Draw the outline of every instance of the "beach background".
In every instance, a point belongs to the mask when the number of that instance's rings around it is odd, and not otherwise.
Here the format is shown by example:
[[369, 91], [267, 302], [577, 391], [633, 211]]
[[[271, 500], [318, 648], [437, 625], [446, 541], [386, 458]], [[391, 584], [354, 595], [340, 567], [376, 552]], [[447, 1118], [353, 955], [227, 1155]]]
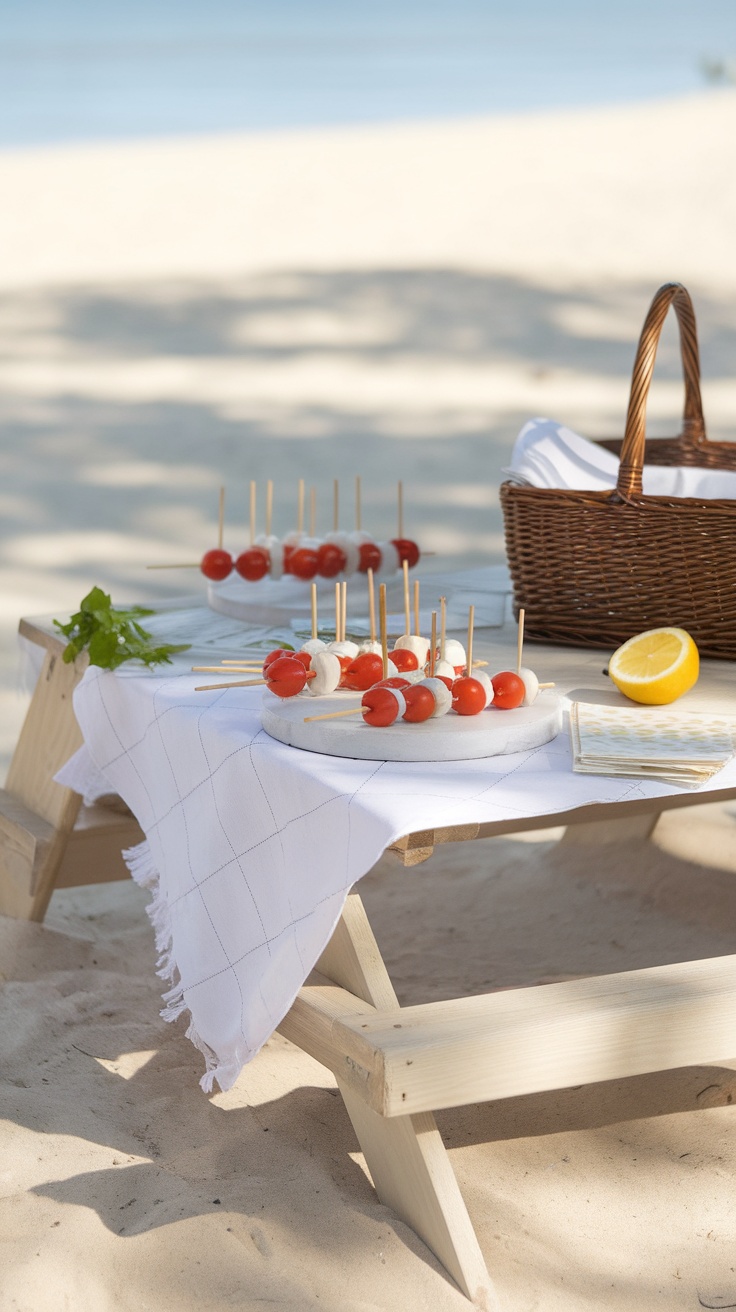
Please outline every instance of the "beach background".
[[[585, 5], [378, 4], [365, 13], [340, 4], [102, 6], [79, 3], [4, 5], [0, 54], [0, 387], [1, 451], [0, 753], [6, 766], [26, 707], [14, 636], [20, 615], [66, 615], [94, 583], [121, 602], [203, 592], [199, 574], [147, 572], [147, 564], [196, 558], [214, 542], [218, 486], [227, 485], [230, 545], [244, 539], [248, 480], [276, 480], [276, 532], [292, 527], [298, 478], [314, 485], [327, 517], [333, 479], [363, 478], [364, 522], [382, 536], [395, 528], [394, 483], [404, 479], [407, 529], [442, 567], [504, 561], [497, 489], [517, 430], [531, 415], [548, 414], [591, 436], [622, 433], [636, 339], [654, 290], [673, 278], [690, 288], [699, 322], [706, 421], [713, 438], [736, 433], [736, 14], [729, 3]], [[415, 1237], [376, 1201], [328, 1073], [276, 1037], [228, 1095], [202, 1096], [199, 1058], [177, 1026], [163, 1026], [144, 896], [130, 884], [56, 893], [44, 927], [2, 923], [2, 1310], [278, 1307], [353, 1312], [461, 1308], [465, 1304]], [[732, 1126], [736, 1076], [724, 1066], [446, 1114], [441, 1123], [485, 1254], [508, 1311], [724, 1307], [736, 1302]], [[383, 861], [362, 890], [403, 1001], [419, 1001], [422, 964], [432, 954], [436, 995], [730, 952], [736, 869], [733, 805], [664, 819], [652, 843], [599, 851], [557, 847], [558, 832], [446, 851], [412, 874]], [[683, 403], [676, 330], [666, 325], [649, 412], [653, 433], [675, 431]], [[399, 952], [394, 927], [412, 916], [413, 951]]]

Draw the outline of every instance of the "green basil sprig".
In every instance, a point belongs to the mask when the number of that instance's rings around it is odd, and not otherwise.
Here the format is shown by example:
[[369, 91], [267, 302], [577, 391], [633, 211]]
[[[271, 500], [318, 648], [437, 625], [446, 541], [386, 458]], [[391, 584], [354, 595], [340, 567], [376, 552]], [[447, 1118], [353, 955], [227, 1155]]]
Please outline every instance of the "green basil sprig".
[[114, 669], [127, 660], [139, 660], [147, 666], [171, 662], [172, 654], [189, 650], [189, 644], [177, 645], [155, 644], [151, 635], [137, 621], [155, 611], [138, 606], [127, 609], [113, 608], [110, 596], [98, 587], [94, 587], [81, 601], [79, 609], [66, 624], [54, 619], [53, 624], [69, 641], [63, 652], [64, 663], [72, 663], [83, 650], [87, 650], [90, 663], [108, 669]]

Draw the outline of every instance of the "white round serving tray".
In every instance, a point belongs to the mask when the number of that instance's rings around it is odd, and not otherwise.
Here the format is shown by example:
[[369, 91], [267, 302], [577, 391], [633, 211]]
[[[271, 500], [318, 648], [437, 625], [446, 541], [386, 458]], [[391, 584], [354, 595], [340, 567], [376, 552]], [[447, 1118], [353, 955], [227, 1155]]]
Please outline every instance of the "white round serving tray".
[[[370, 727], [359, 716], [305, 723], [305, 717], [345, 709], [350, 705], [346, 694], [313, 698], [302, 696], [283, 701], [268, 691], [263, 694], [262, 727], [273, 738], [302, 750], [357, 759], [409, 762], [435, 762], [483, 758], [527, 750], [543, 745], [556, 737], [562, 726], [562, 708], [559, 696], [547, 690], [531, 706], [511, 711], [488, 708], [477, 716], [463, 717], [452, 712], [440, 718], [419, 724], [396, 723], [386, 728]], [[359, 711], [360, 702], [356, 696], [355, 705]]]
[[[311, 593], [309, 584], [290, 577], [285, 577], [277, 581], [267, 578], [250, 583], [237, 576], [231, 577], [220, 583], [207, 582], [207, 602], [210, 609], [232, 618], [253, 622], [254, 615], [258, 621], [263, 615], [267, 618], [274, 612], [297, 618], [309, 617], [311, 607]], [[320, 580], [318, 584], [318, 597], [323, 606], [329, 601], [334, 607], [334, 583]]]

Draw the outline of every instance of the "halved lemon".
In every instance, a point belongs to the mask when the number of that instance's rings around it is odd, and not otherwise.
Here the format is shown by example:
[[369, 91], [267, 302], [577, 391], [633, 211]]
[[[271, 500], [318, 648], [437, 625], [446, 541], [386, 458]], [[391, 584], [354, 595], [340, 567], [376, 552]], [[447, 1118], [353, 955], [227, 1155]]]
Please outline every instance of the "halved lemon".
[[618, 648], [609, 661], [608, 673], [617, 688], [630, 699], [640, 703], [661, 705], [673, 702], [695, 685], [699, 674], [699, 654], [695, 642], [685, 630], [672, 626], [645, 631], [633, 637]]

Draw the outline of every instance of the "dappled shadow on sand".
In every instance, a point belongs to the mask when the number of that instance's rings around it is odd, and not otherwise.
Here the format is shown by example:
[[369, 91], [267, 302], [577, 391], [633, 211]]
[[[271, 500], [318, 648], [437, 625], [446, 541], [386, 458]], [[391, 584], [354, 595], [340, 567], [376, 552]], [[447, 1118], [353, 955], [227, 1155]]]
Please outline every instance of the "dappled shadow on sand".
[[[403, 1249], [423, 1259], [421, 1275], [438, 1307], [454, 1308], [458, 1295], [420, 1241], [378, 1201], [366, 1176], [348, 1117], [329, 1074], [276, 1035], [229, 1093], [206, 1099], [197, 1086], [202, 1061], [177, 1026], [162, 1028], [139, 889], [125, 885], [56, 894], [48, 927], [17, 927], [25, 946], [5, 995], [18, 1016], [27, 998], [25, 1019], [5, 1032], [13, 1077], [1, 1087], [0, 1098], [7, 1120], [53, 1138], [69, 1135], [96, 1145], [93, 1166], [38, 1183], [32, 1193], [53, 1226], [63, 1203], [91, 1210], [114, 1237], [137, 1238], [167, 1228], [166, 1249], [156, 1248], [156, 1270], [176, 1284], [187, 1245], [207, 1235], [207, 1256], [186, 1295], [196, 1300], [216, 1272], [256, 1299], [265, 1297], [277, 1263], [284, 1305], [297, 1307], [304, 1294], [289, 1264], [319, 1262], [333, 1277], [346, 1265], [357, 1271], [368, 1246], [400, 1269]], [[425, 866], [402, 872], [385, 859], [360, 886], [382, 949], [404, 1002], [725, 953], [732, 948], [736, 882], [728, 869], [702, 867], [641, 843], [591, 859], [548, 842], [494, 841], [448, 847]], [[727, 1131], [736, 1105], [736, 1073], [716, 1064], [442, 1112], [438, 1119], [486, 1257], [502, 1288], [514, 1289], [518, 1260], [533, 1264], [532, 1284], [541, 1290], [564, 1269], [571, 1300], [597, 1290], [603, 1306], [615, 1278], [616, 1299], [656, 1297], [656, 1277], [618, 1270], [608, 1234], [633, 1226], [628, 1242], [636, 1251], [638, 1226], [631, 1218], [631, 1191], [693, 1189], [707, 1176], [720, 1191]], [[570, 1231], [564, 1212], [590, 1198], [594, 1203], [582, 1234]], [[142, 1297], [150, 1295], [151, 1272], [137, 1266], [131, 1277]], [[407, 944], [404, 925], [411, 906], [413, 933]], [[728, 1118], [710, 1131], [704, 1117]], [[67, 938], [86, 926], [87, 940]], [[684, 899], [688, 883], [698, 897]]]
[[[190, 587], [196, 580], [146, 574], [144, 566], [172, 551], [199, 554], [210, 545], [216, 514], [216, 489], [222, 481], [230, 488], [229, 520], [244, 536], [248, 479], [276, 481], [275, 531], [293, 527], [297, 478], [317, 486], [321, 518], [327, 516], [332, 479], [364, 476], [365, 520], [381, 536], [394, 529], [395, 500], [388, 490], [399, 477], [406, 482], [407, 516], [413, 532], [449, 560], [504, 559], [497, 488], [516, 433], [527, 417], [548, 412], [592, 434], [622, 432], [636, 338], [654, 288], [623, 284], [614, 289], [560, 291], [509, 277], [449, 269], [292, 272], [217, 282], [147, 282], [97, 289], [55, 289], [8, 294], [0, 319], [0, 371], [2, 375], [4, 564], [74, 581], [163, 591]], [[736, 314], [711, 296], [697, 298], [704, 356], [711, 377], [729, 373], [736, 340]], [[657, 377], [677, 381], [680, 372], [674, 325], [666, 326]], [[676, 429], [681, 407], [676, 382], [661, 417], [655, 420], [655, 431]], [[353, 514], [346, 492], [344, 516]]]

